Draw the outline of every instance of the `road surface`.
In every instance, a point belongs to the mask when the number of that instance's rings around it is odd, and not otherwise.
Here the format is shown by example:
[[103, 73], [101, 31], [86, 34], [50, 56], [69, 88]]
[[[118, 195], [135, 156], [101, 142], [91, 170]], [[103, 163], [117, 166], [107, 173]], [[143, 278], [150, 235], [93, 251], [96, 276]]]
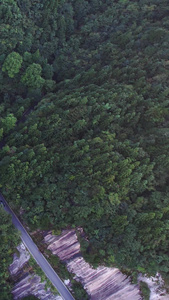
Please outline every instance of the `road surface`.
[[33, 241], [32, 239], [24, 228], [19, 220], [15, 214], [9, 206], [4, 198], [0, 192], [0, 202], [2, 202], [4, 207], [6, 211], [12, 215], [12, 221], [14, 225], [21, 233], [21, 238], [23, 242], [40, 267], [51, 282], [58, 291], [64, 300], [75, 300], [64, 284], [51, 266], [46, 259], [38, 249], [36, 245]]

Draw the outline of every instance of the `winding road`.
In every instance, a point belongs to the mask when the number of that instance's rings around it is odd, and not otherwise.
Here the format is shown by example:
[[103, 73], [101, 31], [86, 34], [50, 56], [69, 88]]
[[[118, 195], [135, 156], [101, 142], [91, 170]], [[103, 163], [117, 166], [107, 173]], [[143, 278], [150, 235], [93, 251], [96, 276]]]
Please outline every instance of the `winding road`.
[[12, 221], [14, 225], [21, 233], [21, 238], [23, 242], [40, 267], [51, 282], [58, 291], [63, 299], [68, 300], [75, 300], [64, 284], [51, 266], [43, 255], [39, 250], [36, 245], [19, 220], [6, 201], [1, 193], [0, 194], [0, 202], [2, 202], [5, 210], [9, 213], [10, 213], [12, 217]]

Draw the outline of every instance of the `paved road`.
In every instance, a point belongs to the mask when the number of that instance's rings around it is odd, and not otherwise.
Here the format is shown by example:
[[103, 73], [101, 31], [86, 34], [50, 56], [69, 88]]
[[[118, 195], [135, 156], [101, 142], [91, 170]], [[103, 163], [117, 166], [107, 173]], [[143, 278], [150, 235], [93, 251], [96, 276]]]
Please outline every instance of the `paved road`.
[[75, 300], [64, 284], [56, 273], [39, 250], [35, 244], [14, 213], [5, 200], [1, 193], [0, 194], [0, 202], [3, 202], [4, 207], [6, 211], [12, 215], [12, 221], [14, 225], [21, 233], [21, 238], [23, 242], [27, 248], [38, 264], [44, 272], [45, 274], [61, 295], [63, 299], [68, 300]]

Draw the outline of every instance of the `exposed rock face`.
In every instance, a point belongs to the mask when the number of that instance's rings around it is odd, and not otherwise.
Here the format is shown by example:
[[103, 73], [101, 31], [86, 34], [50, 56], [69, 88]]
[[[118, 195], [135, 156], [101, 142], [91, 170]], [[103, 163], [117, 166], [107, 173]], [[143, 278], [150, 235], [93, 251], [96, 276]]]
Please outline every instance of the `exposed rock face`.
[[66, 230], [59, 236], [55, 236], [51, 234], [46, 235], [45, 238], [45, 242], [48, 243], [49, 243], [48, 249], [52, 251], [52, 253], [57, 255], [62, 261], [67, 261], [71, 259], [77, 255], [80, 255], [80, 244], [78, 241], [76, 234], [74, 230], [66, 231]]
[[52, 253], [58, 256], [61, 260], [66, 262], [68, 270], [76, 274], [75, 277], [76, 280], [81, 282], [92, 300], [138, 300], [142, 299], [140, 293], [138, 286], [130, 283], [130, 280], [116, 268], [108, 268], [101, 266], [96, 269], [92, 268], [83, 258], [80, 253], [80, 247], [75, 230], [68, 230], [70, 231], [65, 231], [59, 236], [55, 236], [50, 233], [47, 234], [44, 239], [47, 244], [48, 242], [48, 249], [52, 251]]
[[75, 279], [81, 281], [88, 293], [91, 297], [92, 300], [104, 299], [123, 300], [129, 300], [133, 299], [134, 300], [141, 299], [139, 292], [139, 290], [136, 285], [132, 285], [127, 277], [121, 273], [118, 269], [114, 268], [99, 267], [96, 270], [91, 268], [89, 264], [85, 262], [84, 258], [76, 258], [67, 264], [68, 269], [76, 274]]
[[59, 296], [56, 296], [51, 293], [50, 289], [45, 290], [45, 282], [42, 283], [40, 277], [36, 275], [32, 275], [27, 274], [25, 278], [22, 279], [17, 283], [12, 291], [13, 297], [14, 300], [21, 299], [29, 295], [33, 295], [37, 297], [38, 299], [49, 300], [59, 300], [63, 299]]
[[33, 295], [37, 297], [38, 299], [49, 300], [61, 300], [63, 299], [59, 296], [52, 294], [49, 288], [46, 291], [45, 287], [45, 283], [47, 282], [41, 282], [41, 278], [38, 276], [34, 274], [29, 274], [29, 272], [24, 272], [23, 268], [30, 258], [30, 254], [29, 253], [26, 249], [23, 243], [21, 243], [17, 248], [18, 252], [19, 250], [20, 256], [18, 257], [15, 253], [14, 255], [13, 262], [9, 267], [10, 274], [14, 277], [19, 276], [18, 281], [15, 285], [12, 291], [13, 297], [14, 300], [21, 299], [29, 295]]
[[11, 275], [17, 275], [23, 267], [29, 260], [30, 259], [30, 255], [28, 251], [26, 249], [23, 243], [21, 243], [17, 248], [18, 252], [19, 250], [20, 255], [19, 258], [15, 252], [13, 259], [13, 263], [9, 266], [9, 270]]
[[155, 277], [151, 277], [149, 278], [145, 275], [140, 274], [138, 277], [138, 281], [142, 281], [146, 283], [147, 283], [148, 286], [150, 290], [150, 299], [148, 300], [168, 300], [169, 298], [169, 294], [166, 294], [166, 290], [164, 288], [164, 282], [160, 274], [158, 272]]

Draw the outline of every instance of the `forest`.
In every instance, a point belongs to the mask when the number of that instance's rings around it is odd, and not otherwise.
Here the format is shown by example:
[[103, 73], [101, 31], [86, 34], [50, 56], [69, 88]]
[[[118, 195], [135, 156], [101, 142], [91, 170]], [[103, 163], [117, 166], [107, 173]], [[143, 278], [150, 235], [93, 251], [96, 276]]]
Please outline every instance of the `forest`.
[[0, 0], [0, 7], [0, 183], [1, 191], [11, 206], [17, 213], [22, 209], [22, 219], [30, 228], [47, 230], [52, 228], [56, 230], [82, 227], [88, 240], [81, 240], [82, 250], [86, 258], [95, 266], [101, 263], [134, 272], [145, 272], [152, 275], [158, 271], [167, 279], [169, 272], [169, 186], [169, 30], [169, 4], [167, 0], [49, 0]]
[[20, 241], [19, 235], [16, 229], [13, 227], [11, 218], [4, 210], [0, 205], [0, 258], [1, 256], [0, 263], [0, 291], [1, 299], [4, 300], [8, 300], [6, 299], [12, 300], [11, 289], [13, 285], [13, 282], [9, 274], [8, 269], [9, 265], [13, 262], [12, 255], [15, 250], [16, 252], [16, 247]]

